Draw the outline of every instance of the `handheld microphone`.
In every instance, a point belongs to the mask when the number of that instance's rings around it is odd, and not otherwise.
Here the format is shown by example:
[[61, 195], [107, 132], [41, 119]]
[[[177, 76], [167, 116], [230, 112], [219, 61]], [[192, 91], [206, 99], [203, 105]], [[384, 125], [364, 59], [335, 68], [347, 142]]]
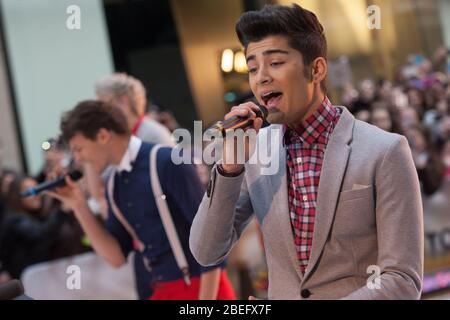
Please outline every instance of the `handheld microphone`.
[[[66, 185], [65, 177], [66, 175], [58, 177], [54, 180], [44, 182], [34, 187], [28, 188], [25, 192], [21, 193], [21, 197], [25, 197], [34, 196], [44, 191], [53, 189], [58, 187], [62, 187]], [[83, 176], [82, 172], [78, 170], [75, 170], [67, 174], [73, 181], [77, 181], [78, 180]]]
[[[252, 125], [254, 119], [247, 117], [238, 116], [234, 116], [224, 121], [219, 121], [207, 130], [217, 130], [221, 131], [223, 136], [225, 136], [227, 130], [231, 129], [233, 130], [246, 128]], [[260, 110], [253, 110], [255, 113], [257, 118], [262, 118], [264, 122], [263, 127], [269, 125], [266, 120], [268, 114], [268, 110], [265, 106], [257, 104]]]
[[24, 294], [24, 289], [22, 284], [19, 280], [15, 279], [7, 282], [4, 284], [0, 285], [0, 300], [11, 300], [16, 298]]

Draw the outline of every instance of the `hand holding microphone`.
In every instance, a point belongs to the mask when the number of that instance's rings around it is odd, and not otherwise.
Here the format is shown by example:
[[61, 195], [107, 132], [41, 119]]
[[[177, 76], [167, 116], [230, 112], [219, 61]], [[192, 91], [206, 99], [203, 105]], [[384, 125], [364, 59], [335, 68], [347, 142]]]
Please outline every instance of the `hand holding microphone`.
[[77, 181], [83, 176], [81, 172], [77, 170], [63, 176], [59, 177], [46, 183], [51, 185], [52, 187], [42, 190], [45, 194], [50, 196], [62, 202], [62, 205], [75, 211], [75, 209], [83, 205], [85, 205], [86, 201], [84, 193]]
[[[232, 112], [228, 113], [225, 117], [225, 121], [219, 121], [209, 129], [217, 130], [221, 131], [224, 137], [227, 130], [245, 129], [251, 127], [252, 127], [254, 120], [259, 118], [263, 120], [263, 125], [268, 115], [268, 111], [266, 107], [261, 105], [256, 105], [257, 109], [252, 107], [251, 108], [250, 112], [256, 116], [254, 117], [244, 112], [244, 115], [239, 114], [233, 115]], [[233, 107], [232, 110], [237, 108], [246, 104], [241, 104], [241, 105]], [[252, 102], [248, 102], [253, 104]]]
[[[234, 106], [229, 113], [225, 115], [223, 122], [218, 122], [213, 128], [221, 130], [223, 134], [230, 131], [238, 129], [242, 129], [246, 131], [250, 129], [255, 130], [256, 135], [263, 125], [268, 113], [267, 109], [263, 106], [259, 106], [252, 102], [247, 102], [236, 106]], [[240, 171], [244, 167], [244, 163], [238, 163], [238, 154], [243, 154], [245, 162], [247, 162], [251, 155], [251, 148], [248, 137], [242, 137], [243, 141], [237, 141], [237, 137], [233, 135], [225, 135], [224, 141], [222, 169], [228, 173], [235, 173]], [[243, 150], [238, 149], [239, 146], [243, 146]]]
[[[46, 181], [36, 186], [27, 189], [25, 192], [21, 193], [21, 197], [24, 197], [35, 196], [39, 194], [48, 190], [51, 190], [55, 188], [62, 187], [66, 185], [65, 176], [60, 176], [60, 177], [57, 178], [49, 181]], [[77, 181], [78, 180], [83, 176], [82, 172], [78, 171], [79, 170], [75, 170], [73, 171], [68, 173], [66, 176], [69, 176], [73, 181]]]

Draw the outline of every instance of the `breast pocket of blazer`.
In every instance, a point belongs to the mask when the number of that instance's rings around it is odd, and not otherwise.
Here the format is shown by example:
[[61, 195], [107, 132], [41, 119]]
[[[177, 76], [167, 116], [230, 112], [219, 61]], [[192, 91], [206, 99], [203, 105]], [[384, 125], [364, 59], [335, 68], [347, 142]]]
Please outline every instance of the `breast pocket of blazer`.
[[355, 236], [359, 234], [366, 234], [372, 230], [375, 222], [375, 214], [373, 188], [371, 185], [353, 190], [344, 191], [340, 193], [335, 219], [335, 231], [337, 235], [342, 234], [348, 236], [350, 235]]
[[342, 191], [339, 196], [339, 202], [344, 202], [353, 200], [362, 199], [366, 198], [371, 199], [373, 198], [373, 186], [369, 185], [353, 190]]

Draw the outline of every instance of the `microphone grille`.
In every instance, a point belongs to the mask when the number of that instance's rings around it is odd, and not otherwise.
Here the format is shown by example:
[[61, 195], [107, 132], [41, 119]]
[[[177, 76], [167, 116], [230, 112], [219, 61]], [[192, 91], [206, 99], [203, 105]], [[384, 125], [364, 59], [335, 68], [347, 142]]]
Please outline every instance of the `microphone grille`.
[[75, 171], [72, 171], [69, 175], [72, 180], [75, 181], [79, 180], [83, 175], [83, 173], [82, 172], [78, 170], [73, 170]]

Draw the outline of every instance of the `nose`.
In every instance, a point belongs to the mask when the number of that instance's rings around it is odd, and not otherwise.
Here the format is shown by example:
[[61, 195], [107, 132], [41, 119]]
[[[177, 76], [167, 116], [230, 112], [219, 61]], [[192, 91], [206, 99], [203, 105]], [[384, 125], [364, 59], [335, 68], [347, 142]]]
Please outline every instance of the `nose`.
[[81, 161], [81, 156], [79, 152], [73, 152], [73, 158], [76, 163], [82, 162]]
[[257, 84], [260, 85], [265, 85], [271, 82], [272, 80], [272, 79], [268, 70], [265, 66], [261, 66], [258, 73], [257, 78]]

